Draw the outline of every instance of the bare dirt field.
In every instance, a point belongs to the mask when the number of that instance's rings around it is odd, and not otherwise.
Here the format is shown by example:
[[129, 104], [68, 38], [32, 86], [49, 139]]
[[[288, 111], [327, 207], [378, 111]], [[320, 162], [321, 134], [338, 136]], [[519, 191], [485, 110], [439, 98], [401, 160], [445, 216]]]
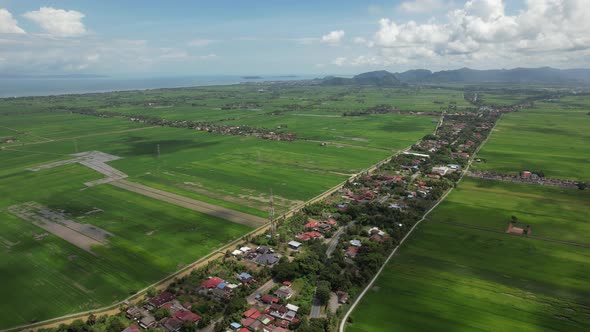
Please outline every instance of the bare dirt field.
[[110, 182], [111, 185], [169, 203], [207, 214], [233, 222], [242, 224], [254, 227], [258, 227], [266, 223], [266, 219], [215, 205], [189, 198], [136, 183], [125, 180], [119, 180], [117, 181]]
[[108, 237], [114, 235], [90, 224], [81, 224], [71, 220], [61, 213], [50, 209], [36, 202], [28, 202], [23, 204], [10, 206], [7, 210], [14, 215], [31, 222], [37, 226], [69, 242], [86, 251], [91, 252], [92, 246], [97, 245], [103, 245], [107, 243]]

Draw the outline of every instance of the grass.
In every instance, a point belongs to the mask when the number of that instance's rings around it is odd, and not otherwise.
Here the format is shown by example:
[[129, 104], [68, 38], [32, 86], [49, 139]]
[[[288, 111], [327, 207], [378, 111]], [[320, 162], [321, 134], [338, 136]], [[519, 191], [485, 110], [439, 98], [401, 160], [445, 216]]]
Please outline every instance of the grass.
[[[80, 165], [70, 165], [34, 173], [16, 172], [3, 178], [0, 205], [0, 217], [3, 221], [0, 225], [1, 242], [0, 253], [0, 268], [3, 272], [3, 281], [0, 288], [10, 301], [0, 305], [0, 329], [103, 306], [116, 302], [203, 256], [233, 239], [247, 232], [250, 228], [128, 192], [109, 185], [99, 186], [80, 191], [83, 187], [82, 182], [97, 178], [96, 174]], [[45, 232], [28, 222], [15, 217], [5, 211], [7, 206], [24, 201], [35, 201], [56, 209], [64, 210], [71, 218], [100, 227], [114, 234], [107, 247], [95, 247], [98, 257], [81, 250], [56, 236], [50, 235], [41, 240], [35, 240], [33, 236]], [[84, 214], [95, 208], [101, 208], [105, 212], [89, 215]], [[35, 191], [30, 189], [36, 186], [48, 189]]]
[[586, 263], [590, 257], [590, 250], [533, 240], [434, 223], [430, 222], [419, 229], [388, 265], [373, 288], [363, 299], [352, 315], [352, 325], [345, 330], [349, 332], [374, 331], [423, 331], [427, 330], [446, 331], [466, 330], [471, 331], [584, 331], [590, 323], [588, 297], [589, 267]]
[[584, 103], [584, 99], [575, 99], [571, 98], [555, 103], [537, 103], [535, 107], [518, 112], [504, 115], [487, 143], [481, 150], [478, 157], [485, 158], [487, 162], [476, 165], [477, 169], [516, 174], [523, 170], [538, 171], [543, 171], [546, 177], [590, 181], [590, 135], [587, 129], [590, 125], [590, 118], [587, 114], [590, 109], [590, 105]]
[[[32, 173], [25, 168], [70, 158], [71, 153], [97, 150], [123, 157], [109, 164], [129, 175], [129, 180], [259, 216], [265, 217], [269, 190], [273, 190], [277, 213], [321, 193], [397, 150], [411, 144], [432, 131], [435, 125], [430, 117], [388, 115], [348, 118], [294, 116], [290, 113], [340, 115], [344, 109], [356, 110], [391, 101], [391, 97], [399, 96], [400, 105], [414, 109], [423, 103], [425, 109], [440, 108], [445, 103], [462, 100], [461, 92], [434, 89], [426, 94], [398, 89], [371, 89], [353, 90], [341, 87], [310, 88], [306, 87], [280, 88], [268, 87], [265, 93], [258, 92], [259, 86], [231, 86], [63, 96], [8, 99], [0, 100], [0, 139], [18, 137], [19, 142], [0, 146], [0, 269], [3, 273], [0, 291], [10, 300], [0, 305], [0, 329], [99, 307], [116, 302], [247, 232], [249, 228], [123, 190], [107, 184], [85, 189], [83, 183], [103, 177], [82, 165], [72, 164]], [[105, 118], [73, 114], [63, 111], [65, 107], [88, 108], [122, 113], [218, 122], [248, 121], [259, 126], [269, 126], [286, 121], [305, 138], [338, 142], [322, 147], [319, 143], [300, 140], [293, 143], [261, 140], [253, 137], [216, 135], [193, 130], [158, 127], [132, 131], [146, 126], [120, 118]], [[104, 229], [114, 234], [107, 247], [95, 247], [96, 257], [51, 234], [38, 241], [33, 236], [44, 233], [42, 229], [7, 212], [7, 206], [34, 201], [65, 212], [72, 218]], [[220, 109], [234, 103], [260, 105], [229, 110]], [[281, 116], [264, 114], [285, 109], [290, 111]], [[159, 103], [157, 107], [144, 107], [146, 101]], [[101, 213], [85, 214], [95, 208], [103, 209]], [[442, 104], [433, 104], [434, 99], [441, 100]]]
[[438, 221], [458, 222], [504, 232], [512, 216], [516, 216], [520, 222], [531, 225], [534, 236], [590, 245], [590, 223], [586, 218], [590, 213], [590, 192], [525, 184], [511, 183], [487, 180], [465, 179], [461, 184], [429, 218]]
[[[511, 215], [517, 215], [519, 219], [533, 225], [533, 235], [568, 241], [587, 243], [588, 195], [577, 190], [565, 190], [528, 185], [469, 179], [465, 179], [415, 232], [386, 267], [373, 288], [363, 299], [352, 315], [352, 324], [347, 328], [348, 332], [401, 330], [406, 331], [436, 330], [441, 331], [473, 330], [492, 331], [541, 331], [554, 330], [583, 331], [590, 324], [589, 277], [590, 267], [587, 263], [590, 258], [590, 249], [586, 248], [509, 235], [502, 233]], [[500, 232], [491, 232], [442, 223], [448, 221], [487, 228]]]

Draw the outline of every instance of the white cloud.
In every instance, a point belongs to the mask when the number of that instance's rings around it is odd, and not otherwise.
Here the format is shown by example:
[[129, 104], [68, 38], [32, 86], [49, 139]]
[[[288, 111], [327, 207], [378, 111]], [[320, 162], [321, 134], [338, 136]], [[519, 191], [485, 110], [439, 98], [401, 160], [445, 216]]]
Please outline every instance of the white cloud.
[[[426, 22], [406, 21], [396, 21], [386, 18], [380, 20], [378, 29], [371, 40], [366, 43], [370, 54], [351, 57], [338, 65], [363, 65], [372, 66], [411, 63], [432, 67], [438, 63], [447, 66], [463, 66], [469, 64], [497, 66], [508, 63], [514, 65], [560, 65], [570, 67], [574, 65], [588, 66], [590, 49], [590, 8], [586, 0], [527, 0], [524, 9], [513, 14], [507, 14], [505, 7], [505, 2], [501, 0], [468, 0], [461, 9], [449, 9], [445, 21], [432, 19]], [[428, 0], [401, 3], [401, 7], [414, 12], [418, 11], [418, 4], [426, 4]]]
[[18, 26], [18, 22], [14, 19], [11, 13], [7, 10], [3, 8], [0, 8], [0, 34], [23, 34], [26, 32]]
[[331, 44], [338, 44], [343, 38], [345, 34], [346, 33], [342, 30], [334, 30], [336, 31], [332, 31], [325, 35], [321, 37], [320, 41], [324, 43]]
[[347, 58], [343, 57], [338, 57], [332, 61], [332, 65], [333, 64], [337, 66], [342, 66], [346, 64], [347, 62]]
[[366, 38], [360, 37], [355, 37], [353, 40], [354, 43], [359, 44], [366, 44], [367, 42]]
[[86, 29], [81, 20], [86, 16], [82, 13], [77, 11], [57, 9], [50, 7], [41, 7], [39, 10], [27, 12], [23, 16], [38, 24], [44, 30], [51, 35], [59, 37], [71, 37], [80, 36], [86, 33]]
[[447, 8], [451, 5], [447, 1], [441, 0], [414, 0], [410, 1], [405, 1], [398, 5], [397, 9], [407, 13], [414, 13], [418, 14], [425, 13], [429, 13], [443, 9]]

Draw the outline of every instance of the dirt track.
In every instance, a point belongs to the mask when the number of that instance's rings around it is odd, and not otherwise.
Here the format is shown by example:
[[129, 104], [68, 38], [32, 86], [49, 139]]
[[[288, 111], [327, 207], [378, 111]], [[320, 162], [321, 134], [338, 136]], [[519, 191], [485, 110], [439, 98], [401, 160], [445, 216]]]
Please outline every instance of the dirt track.
[[169, 203], [220, 218], [233, 222], [242, 224], [253, 227], [258, 227], [266, 223], [266, 219], [230, 209], [200, 201], [150, 187], [137, 183], [132, 182], [125, 180], [119, 180], [110, 183], [111, 185]]

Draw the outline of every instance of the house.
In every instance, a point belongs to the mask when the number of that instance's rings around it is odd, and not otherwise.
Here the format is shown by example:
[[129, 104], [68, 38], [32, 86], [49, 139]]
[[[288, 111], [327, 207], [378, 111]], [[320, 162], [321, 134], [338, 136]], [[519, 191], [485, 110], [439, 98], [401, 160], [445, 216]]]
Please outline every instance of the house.
[[255, 308], [251, 308], [249, 309], [243, 313], [243, 317], [245, 318], [249, 318], [256, 319], [261, 315], [261, 312]]
[[291, 304], [287, 304], [285, 307], [291, 311], [298, 312], [299, 307]]
[[294, 292], [290, 287], [286, 286], [281, 286], [274, 294], [278, 297], [284, 299], [289, 299], [294, 293]]
[[251, 251], [252, 249], [248, 247], [244, 246], [245, 247], [241, 247], [239, 250], [244, 254], [245, 254]]
[[232, 254], [232, 255], [238, 257], [236, 256], [240, 256], [244, 253], [238, 249], [237, 249], [233, 251]]
[[285, 286], [290, 287], [292, 284], [292, 282], [288, 281], [284, 281], [282, 284]]
[[525, 178], [530, 178], [532, 176], [532, 172], [528, 171], [522, 171], [521, 173], [521, 177], [527, 179]]
[[336, 294], [338, 298], [338, 303], [343, 304], [345, 304], [348, 300], [349, 296], [348, 293], [341, 291], [337, 291]]
[[175, 297], [172, 293], [168, 292], [163, 292], [158, 295], [152, 298], [146, 303], [145, 308], [149, 310], [153, 310], [159, 308], [166, 303], [172, 301]]
[[320, 233], [316, 231], [312, 231], [310, 232], [306, 232], [301, 234], [295, 237], [297, 238], [304, 241], [309, 241], [309, 240], [323, 237], [324, 236]]
[[200, 316], [188, 310], [179, 310], [171, 317], [181, 321], [182, 322], [188, 321], [196, 324], [201, 318]]
[[182, 321], [172, 317], [164, 319], [161, 323], [161, 327], [162, 327], [167, 331], [171, 332], [175, 332], [180, 331], [183, 325]]
[[261, 254], [272, 253], [273, 251], [272, 249], [266, 246], [260, 246], [256, 248], [256, 253]]
[[378, 234], [375, 234], [370, 237], [371, 242], [372, 241], [381, 242], [383, 242], [383, 236], [382, 236]]
[[131, 325], [122, 331], [123, 332], [141, 332], [141, 330], [133, 324], [131, 324]]
[[357, 239], [354, 239], [349, 241], [350, 245], [357, 247], [363, 246], [362, 245], [361, 241]]
[[277, 303], [279, 302], [279, 299], [270, 295], [266, 294], [268, 295], [264, 295], [259, 299], [262, 303], [266, 304]]
[[359, 249], [358, 247], [350, 247], [348, 248], [347, 249], [345, 255], [346, 256], [350, 258], [354, 258], [358, 253]]
[[142, 315], [138, 322], [140, 326], [141, 327], [145, 329], [149, 328], [155, 325], [156, 324], [156, 320], [154, 316], [152, 316], [149, 312], [145, 311], [141, 313], [143, 314]]
[[439, 167], [434, 167], [432, 168], [432, 172], [441, 175], [439, 176], [444, 176], [449, 170], [449, 168], [445, 166], [437, 166]]
[[278, 262], [279, 258], [279, 256], [271, 254], [263, 254], [256, 257], [255, 261], [259, 264], [269, 266], [273, 265]]
[[331, 218], [329, 219], [328, 219], [325, 221], [323, 222], [332, 226], [334, 226], [338, 224], [337, 221]]
[[239, 330], [241, 328], [241, 324], [240, 324], [236, 322], [232, 322], [231, 324], [230, 322], [230, 328], [235, 331]]
[[302, 244], [300, 242], [294, 241], [290, 241], [288, 244], [288, 246], [290, 249], [297, 250], [301, 247]]
[[238, 274], [238, 278], [243, 284], [247, 285], [251, 283], [255, 282], [254, 278], [249, 274], [245, 272], [244, 272], [239, 275]]
[[219, 284], [224, 282], [223, 280], [217, 277], [212, 277], [202, 283], [200, 287], [202, 289], [211, 289], [216, 288]]
[[318, 227], [319, 225], [318, 221], [313, 220], [309, 222], [303, 226], [308, 229], [314, 229]]
[[292, 310], [291, 310], [285, 306], [277, 304], [274, 304], [269, 307], [268, 312], [269, 312], [271, 316], [289, 321], [293, 321], [295, 319], [297, 312]]
[[142, 310], [137, 307], [133, 306], [134, 307], [129, 307], [126, 312], [126, 317], [129, 319], [137, 320], [141, 318], [143, 310]]
[[182, 304], [183, 307], [187, 309], [189, 309], [193, 306], [192, 305], [190, 302], [186, 302]]

